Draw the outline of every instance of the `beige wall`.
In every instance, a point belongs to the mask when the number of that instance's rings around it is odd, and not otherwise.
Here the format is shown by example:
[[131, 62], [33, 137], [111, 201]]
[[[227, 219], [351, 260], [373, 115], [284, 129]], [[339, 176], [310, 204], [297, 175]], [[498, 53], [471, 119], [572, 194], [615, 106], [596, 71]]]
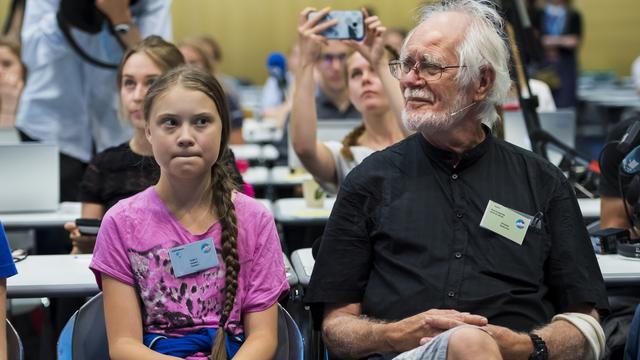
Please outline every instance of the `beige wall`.
[[[264, 81], [266, 70], [264, 63], [270, 51], [288, 52], [295, 39], [298, 17], [298, 13], [308, 4], [319, 8], [328, 4], [339, 10], [358, 9], [365, 3], [361, 0], [317, 1], [283, 0], [174, 0], [173, 10], [175, 39], [178, 40], [186, 36], [206, 32], [211, 34], [220, 42], [224, 52], [223, 70], [231, 74], [261, 82]], [[413, 14], [419, 3], [417, 0], [369, 0], [366, 4], [371, 4], [382, 18], [385, 25], [409, 27], [413, 22]]]
[[598, 70], [607, 69], [615, 70], [619, 75], [629, 76], [631, 64], [636, 57], [640, 56], [640, 0], [576, 0], [575, 5], [583, 14], [584, 43], [581, 52], [581, 68]]
[[[225, 55], [223, 70], [233, 75], [244, 77], [260, 82], [265, 78], [264, 62], [270, 51], [287, 51], [294, 40], [298, 13], [304, 6], [311, 5], [318, 7], [333, 5], [335, 9], [355, 9], [366, 3], [374, 7], [386, 25], [411, 27], [419, 0], [349, 0], [317, 1], [286, 0], [173, 0], [174, 40], [204, 32], [212, 34], [221, 42]], [[585, 37], [581, 53], [581, 69], [613, 69], [620, 75], [629, 75], [629, 65], [640, 52], [640, 0], [575, 0], [574, 4], [583, 13]], [[0, 19], [3, 19], [10, 0], [0, 0]]]

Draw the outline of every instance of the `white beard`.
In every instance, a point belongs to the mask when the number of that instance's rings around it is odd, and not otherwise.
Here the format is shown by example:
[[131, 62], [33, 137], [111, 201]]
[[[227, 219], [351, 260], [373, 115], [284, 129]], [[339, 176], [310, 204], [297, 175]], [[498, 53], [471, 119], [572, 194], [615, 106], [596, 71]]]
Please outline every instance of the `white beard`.
[[[468, 101], [465, 96], [457, 96], [454, 102], [447, 108], [441, 111], [423, 111], [417, 110], [409, 113], [405, 108], [402, 112], [402, 120], [405, 127], [411, 131], [422, 132], [427, 131], [427, 132], [447, 130], [459, 119], [467, 112], [465, 111], [452, 115], [462, 109]], [[406, 88], [404, 92], [404, 97], [418, 97], [427, 99], [433, 101], [434, 97], [430, 92], [424, 89], [412, 89]]]

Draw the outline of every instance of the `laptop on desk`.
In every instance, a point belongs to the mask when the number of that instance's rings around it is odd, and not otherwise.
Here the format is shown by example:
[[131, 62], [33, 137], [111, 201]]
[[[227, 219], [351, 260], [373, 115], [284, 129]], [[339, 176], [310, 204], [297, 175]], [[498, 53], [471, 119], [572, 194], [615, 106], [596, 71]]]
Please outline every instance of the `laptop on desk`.
[[59, 207], [59, 154], [57, 145], [34, 143], [23, 143], [19, 144], [0, 144], [0, 213], [35, 212], [42, 212], [57, 211]]

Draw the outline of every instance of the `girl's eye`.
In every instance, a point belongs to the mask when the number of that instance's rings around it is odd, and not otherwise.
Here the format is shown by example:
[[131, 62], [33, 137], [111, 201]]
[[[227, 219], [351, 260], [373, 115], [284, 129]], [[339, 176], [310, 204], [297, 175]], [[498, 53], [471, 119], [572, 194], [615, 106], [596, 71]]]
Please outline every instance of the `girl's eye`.
[[149, 87], [153, 85], [153, 83], [158, 79], [156, 78], [151, 78], [147, 80], [145, 84], [146, 84], [147, 87]]
[[198, 126], [202, 126], [207, 125], [210, 121], [210, 119], [206, 117], [199, 117], [195, 119], [194, 123]]
[[123, 86], [127, 88], [130, 88], [135, 86], [135, 81], [134, 81], [130, 79], [125, 79], [123, 82]]
[[351, 74], [350, 78], [353, 79], [357, 78], [361, 76], [362, 76], [362, 71], [358, 70], [354, 70]]
[[174, 118], [166, 118], [162, 120], [162, 126], [167, 127], [175, 127], [177, 124], [178, 123], [176, 119]]

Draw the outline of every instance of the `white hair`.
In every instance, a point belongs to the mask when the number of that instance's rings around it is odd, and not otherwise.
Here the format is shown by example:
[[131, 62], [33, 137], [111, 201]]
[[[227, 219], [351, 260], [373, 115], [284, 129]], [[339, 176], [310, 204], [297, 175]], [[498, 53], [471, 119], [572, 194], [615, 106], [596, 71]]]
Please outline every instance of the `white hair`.
[[421, 9], [418, 24], [411, 32], [403, 45], [401, 53], [405, 53], [406, 44], [415, 30], [426, 21], [437, 14], [447, 12], [456, 12], [468, 15], [471, 21], [467, 29], [463, 40], [456, 49], [459, 60], [459, 65], [466, 65], [457, 72], [456, 78], [461, 89], [466, 89], [475, 81], [479, 79], [482, 67], [489, 67], [495, 72], [495, 81], [488, 94], [487, 99], [478, 105], [481, 109], [481, 117], [492, 125], [496, 118], [495, 105], [501, 105], [506, 98], [511, 86], [511, 81], [509, 73], [509, 53], [506, 36], [503, 30], [503, 20], [491, 0], [443, 0], [425, 6]]

